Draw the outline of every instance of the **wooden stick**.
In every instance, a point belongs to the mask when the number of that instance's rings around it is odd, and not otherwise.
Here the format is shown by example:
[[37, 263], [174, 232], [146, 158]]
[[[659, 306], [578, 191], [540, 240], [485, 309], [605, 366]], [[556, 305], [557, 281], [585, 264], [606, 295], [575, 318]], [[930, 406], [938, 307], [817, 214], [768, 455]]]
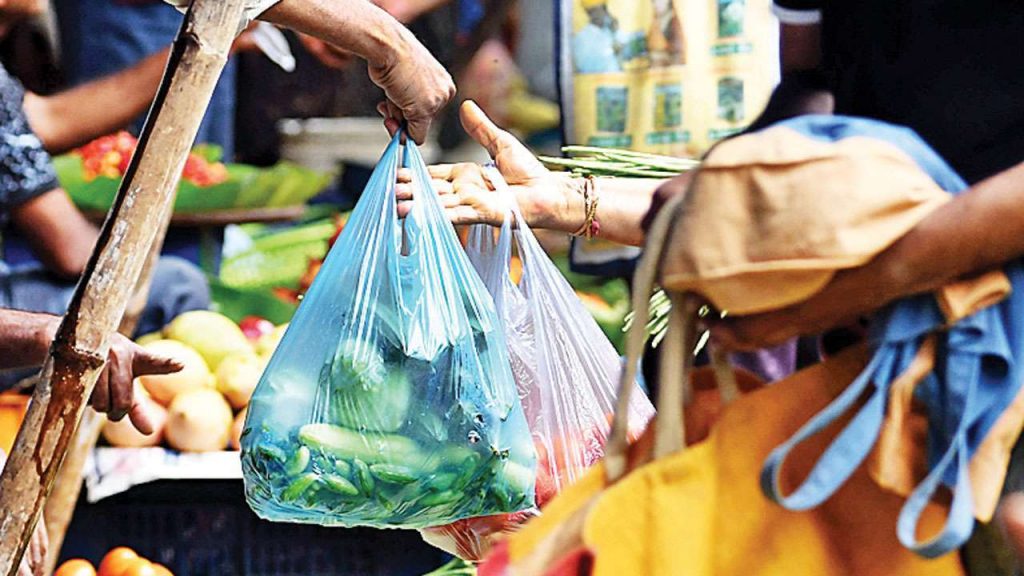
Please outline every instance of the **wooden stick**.
[[[70, 443], [67, 454], [55, 478], [53, 488], [45, 503], [43, 515], [48, 536], [49, 545], [47, 555], [45, 574], [53, 574], [56, 568], [63, 542], [80, 494], [86, 464], [88, 457], [98, 440], [106, 420], [104, 416], [90, 409], [86, 409]], [[158, 262], [169, 222], [169, 219], [158, 232], [127, 310], [121, 321], [118, 331], [128, 337], [132, 335], [144, 310], [151, 284], [153, 271]]]
[[89, 454], [99, 439], [106, 417], [92, 409], [86, 409], [68, 447], [67, 454], [55, 478], [52, 491], [46, 499], [43, 514], [49, 543], [44, 574], [53, 574], [56, 569], [64, 539], [80, 494], [86, 462]]
[[244, 0], [193, 0], [170, 56], [168, 68], [111, 211], [103, 227], [94, 252], [52, 344], [30, 406], [0, 481], [0, 574], [15, 576], [43, 505], [79, 420], [108, 354], [111, 334], [117, 329], [161, 224], [167, 220], [184, 164], [242, 18]]

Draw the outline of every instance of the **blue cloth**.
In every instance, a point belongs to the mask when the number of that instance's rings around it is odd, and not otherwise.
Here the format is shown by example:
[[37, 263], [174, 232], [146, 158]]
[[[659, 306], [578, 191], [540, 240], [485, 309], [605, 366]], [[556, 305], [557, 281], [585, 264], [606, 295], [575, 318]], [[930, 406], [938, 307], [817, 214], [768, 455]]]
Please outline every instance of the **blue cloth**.
[[468, 35], [472, 33], [483, 18], [485, 13], [481, 0], [461, 0], [458, 2], [457, 21], [457, 32], [461, 35]]
[[[864, 461], [877, 440], [885, 416], [891, 383], [908, 369], [926, 338], [933, 334], [937, 339], [936, 368], [915, 388], [915, 396], [927, 406], [929, 426], [929, 473], [904, 504], [896, 529], [901, 544], [925, 557], [936, 557], [961, 546], [970, 536], [975, 522], [967, 462], [999, 417], [1016, 398], [1024, 376], [1022, 365], [1014, 360], [1024, 356], [1024, 267], [1017, 261], [1004, 268], [1014, 290], [1008, 299], [964, 319], [944, 331], [945, 320], [933, 295], [928, 294], [905, 298], [887, 307], [872, 318], [872, 362], [843, 393], [768, 457], [760, 479], [766, 495], [786, 508], [798, 510], [814, 507], [830, 497]], [[854, 136], [866, 136], [890, 142], [904, 151], [943, 188], [956, 195], [968, 186], [938, 154], [909, 129], [871, 120], [838, 116], [808, 116], [777, 123], [826, 142]], [[827, 449], [803, 483], [786, 497], [779, 486], [779, 472], [792, 449], [854, 408], [866, 393], [869, 397]], [[954, 491], [950, 512], [942, 532], [926, 542], [917, 541], [916, 527], [926, 505], [942, 484]]]
[[[159, 331], [177, 315], [191, 310], [208, 309], [210, 304], [210, 291], [204, 275], [192, 264], [179, 258], [164, 256], [158, 262], [154, 270], [147, 302], [136, 329], [137, 335]], [[0, 308], [4, 308], [63, 315], [74, 293], [77, 281], [57, 279], [38, 266], [22, 267], [12, 269], [0, 262]], [[0, 391], [7, 389], [34, 373], [36, 369], [0, 370]]]
[[[169, 45], [173, 40], [182, 22], [182, 14], [160, 0], [138, 0], [131, 2], [112, 0], [56, 0], [54, 4], [57, 12], [61, 36], [61, 51], [64, 67], [71, 83], [78, 84], [122, 70]], [[199, 131], [196, 142], [216, 144], [223, 147], [225, 159], [231, 160], [234, 149], [234, 116], [236, 93], [236, 66], [232, 58], [226, 67], [218, 83]], [[136, 130], [141, 129], [145, 115], [136, 120]]]
[[[177, 315], [191, 310], [208, 309], [210, 304], [210, 294], [208, 285], [202, 272], [192, 264], [179, 258], [166, 256], [160, 258], [154, 271], [146, 305], [135, 332], [140, 335], [160, 330]], [[77, 281], [58, 279], [39, 266], [9, 268], [0, 261], [0, 308], [14, 309], [60, 315], [64, 313], [73, 295]]]

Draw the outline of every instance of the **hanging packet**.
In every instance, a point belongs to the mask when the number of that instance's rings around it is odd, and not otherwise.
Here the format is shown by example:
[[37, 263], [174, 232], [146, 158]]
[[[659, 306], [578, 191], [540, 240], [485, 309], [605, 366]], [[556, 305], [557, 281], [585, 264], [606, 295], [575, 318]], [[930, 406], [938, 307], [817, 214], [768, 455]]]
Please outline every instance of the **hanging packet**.
[[242, 462], [247, 500], [255, 512], [264, 519], [332, 525], [414, 528], [441, 525], [466, 517], [513, 512], [533, 507], [536, 456], [512, 377], [504, 336], [490, 297], [469, 262], [433, 191], [421, 156], [412, 141], [404, 146], [405, 165], [412, 169], [418, 200], [404, 222], [397, 218], [394, 188], [402, 150], [398, 133], [384, 152], [342, 234], [331, 250], [268, 365], [254, 393], [242, 437]]
[[[621, 365], [620, 356], [546, 252], [523, 218], [510, 191], [497, 169], [488, 165], [484, 173], [508, 206], [508, 214], [496, 237], [493, 227], [481, 223], [470, 228], [466, 251], [494, 299], [499, 318], [503, 322], [514, 378], [538, 456], [536, 503], [541, 506], [579, 478], [603, 456], [615, 402]], [[470, 519], [423, 531], [425, 540], [469, 560], [483, 559], [496, 535], [512, 531], [533, 515], [524, 513], [508, 516]], [[631, 396], [629, 421], [635, 436], [643, 431], [655, 410], [643, 391], [636, 389]], [[510, 266], [514, 246], [522, 263], [522, 276], [518, 285], [513, 281]]]

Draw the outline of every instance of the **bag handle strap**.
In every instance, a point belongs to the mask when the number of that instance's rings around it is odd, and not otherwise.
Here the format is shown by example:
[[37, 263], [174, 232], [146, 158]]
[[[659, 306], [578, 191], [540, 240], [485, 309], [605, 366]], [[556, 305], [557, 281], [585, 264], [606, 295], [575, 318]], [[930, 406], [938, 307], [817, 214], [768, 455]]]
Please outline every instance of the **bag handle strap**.
[[[970, 538], [974, 525], [974, 506], [972, 488], [969, 477], [967, 435], [968, 415], [974, 402], [975, 386], [969, 386], [964, 398], [962, 415], [956, 431], [947, 449], [934, 468], [909, 496], [900, 513], [897, 523], [897, 536], [903, 546], [924, 557], [935, 558], [961, 546]], [[944, 478], [954, 465], [956, 477], [948, 516], [941, 531], [936, 535], [924, 541], [917, 540], [917, 529], [924, 511], [941, 485]], [[977, 361], [958, 362], [951, 358], [949, 364], [969, 367], [967, 374], [950, 374], [946, 377], [969, 382], [978, 382], [981, 367]]]
[[[635, 385], [636, 372], [646, 338], [646, 328], [649, 318], [649, 301], [669, 236], [688, 195], [694, 193], [698, 178], [694, 177], [684, 194], [679, 194], [669, 199], [656, 216], [648, 232], [644, 249], [634, 273], [632, 302], [634, 318], [626, 340], [626, 358], [620, 378], [615, 414], [605, 451], [606, 482], [613, 483], [628, 473], [628, 441], [630, 396]], [[669, 353], [663, 354], [659, 374], [658, 415], [655, 424], [655, 438], [653, 451], [642, 462], [676, 453], [685, 447], [684, 407], [688, 401], [689, 377], [693, 361], [692, 351], [696, 343], [697, 317], [701, 302], [695, 294], [666, 291], [672, 303], [663, 349]], [[739, 393], [735, 378], [724, 353], [712, 353], [716, 378], [723, 391], [723, 401], [733, 398]]]
[[688, 380], [693, 364], [692, 350], [695, 341], [696, 323], [699, 304], [694, 296], [683, 293], [670, 293], [669, 297], [672, 305], [668, 321], [667, 333], [662, 343], [663, 350], [669, 353], [662, 355], [659, 370], [659, 384], [657, 401], [658, 417], [655, 423], [655, 434], [651, 459], [658, 459], [677, 452], [685, 448], [685, 416], [684, 405], [688, 400]]
[[893, 354], [876, 354], [862, 373], [825, 408], [806, 423], [790, 438], [770, 453], [762, 469], [760, 482], [764, 493], [771, 500], [790, 510], [805, 510], [815, 507], [831, 496], [857, 469], [873, 448], [881, 429], [885, 414], [888, 385], [877, 386], [857, 413], [819, 458], [805, 480], [789, 496], [783, 495], [781, 484], [781, 470], [792, 451], [798, 446], [823, 431], [857, 404], [870, 387], [876, 374], [889, 374], [895, 360]]
[[[628, 453], [629, 405], [646, 337], [646, 326], [650, 317], [649, 302], [668, 235], [685, 198], [685, 194], [679, 194], [669, 199], [656, 216], [649, 229], [644, 248], [634, 272], [632, 302], [634, 316], [633, 323], [626, 337], [626, 359], [620, 376], [614, 416], [606, 445], [604, 458], [606, 481], [611, 484], [628, 474]], [[682, 320], [678, 306], [673, 305], [674, 314], [670, 314], [670, 323], [681, 324]], [[670, 386], [670, 382], [663, 382], [661, 387]], [[671, 355], [666, 355], [666, 360], [672, 361]], [[659, 414], [658, 421], [663, 419]]]
[[[836, 399], [769, 455], [761, 472], [761, 487], [767, 497], [790, 510], [804, 510], [815, 507], [831, 496], [858, 468], [873, 448], [881, 431], [891, 385], [888, 381], [898, 354], [895, 349], [884, 353], [876, 353], [866, 368]], [[966, 419], [964, 417], [947, 451], [936, 467], [914, 491], [901, 512], [897, 533], [904, 546], [922, 555], [939, 555], [951, 549], [950, 543], [962, 544], [969, 537], [973, 522], [973, 506], [966, 465], [966, 436]], [[820, 457], [806, 479], [788, 497], [782, 494], [780, 473], [789, 455], [796, 446], [822, 431], [856, 404], [878, 376], [886, 377], [887, 383], [882, 385], [875, 384], [875, 389], [858, 412]], [[916, 541], [916, 529], [924, 509], [938, 488], [944, 475], [953, 464], [959, 465], [953, 504], [944, 529], [937, 537], [923, 543]], [[921, 344], [920, 353], [926, 355], [926, 366], [934, 365], [936, 350], [932, 335]], [[973, 399], [973, 390], [969, 390], [965, 403], [965, 413]], [[913, 363], [906, 372], [918, 370]], [[966, 363], [978, 371], [977, 363]], [[971, 378], [968, 373], [957, 378]]]

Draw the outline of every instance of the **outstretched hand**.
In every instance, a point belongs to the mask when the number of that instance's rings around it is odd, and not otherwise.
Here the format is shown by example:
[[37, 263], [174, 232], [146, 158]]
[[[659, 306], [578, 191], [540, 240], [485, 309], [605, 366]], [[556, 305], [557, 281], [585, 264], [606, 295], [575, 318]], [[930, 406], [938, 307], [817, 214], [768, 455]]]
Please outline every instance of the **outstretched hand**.
[[[520, 206], [527, 220], [534, 220], [530, 216], [544, 217], [538, 208], [538, 201], [545, 196], [551, 197], [567, 180], [566, 175], [552, 173], [544, 167], [531, 151], [512, 135], [496, 126], [473, 101], [465, 101], [459, 111], [463, 127], [472, 138], [487, 150]], [[484, 175], [481, 167], [473, 163], [432, 165], [428, 169], [434, 187], [451, 221], [455, 224], [485, 223], [500, 227], [508, 210]], [[402, 168], [399, 172], [396, 193], [399, 203], [399, 215], [404, 217], [409, 211], [414, 194], [411, 171]]]

